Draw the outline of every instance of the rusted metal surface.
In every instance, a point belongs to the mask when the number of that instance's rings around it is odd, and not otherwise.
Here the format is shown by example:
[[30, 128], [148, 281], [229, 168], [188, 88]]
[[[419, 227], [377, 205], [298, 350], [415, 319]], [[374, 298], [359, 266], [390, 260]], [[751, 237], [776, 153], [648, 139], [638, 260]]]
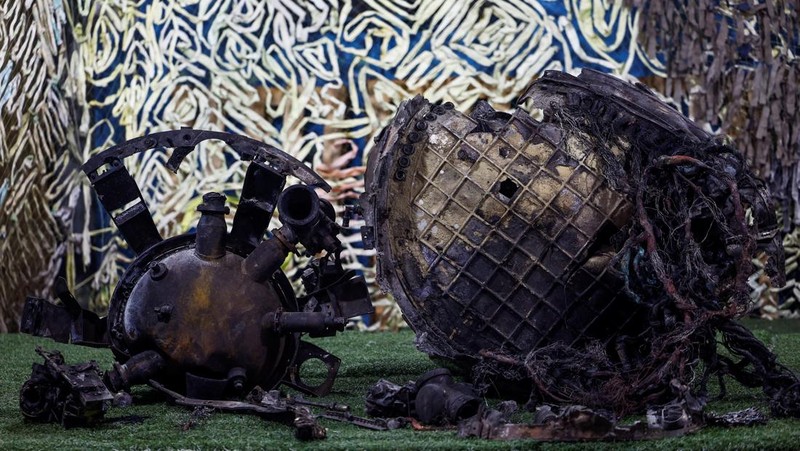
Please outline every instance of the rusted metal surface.
[[[257, 385], [267, 390], [284, 383], [310, 394], [323, 395], [330, 391], [340, 363], [337, 357], [300, 339], [303, 333], [326, 337], [343, 330], [350, 317], [373, 311], [364, 278], [343, 269], [339, 256], [341, 245], [333, 207], [315, 193], [315, 188], [330, 190], [326, 183], [302, 163], [272, 147], [246, 137], [218, 132], [184, 129], [179, 131], [158, 133], [125, 142], [91, 158], [83, 167], [102, 203], [137, 257], [121, 278], [111, 298], [108, 319], [88, 322], [101, 324], [90, 337], [80, 333], [91, 314], [78, 308], [68, 291], [59, 295], [63, 305], [59, 307], [38, 299], [29, 301], [23, 321], [29, 332], [65, 341], [109, 343], [118, 361], [106, 375], [106, 383], [116, 392], [151, 380], [192, 398], [217, 399], [243, 396]], [[196, 232], [167, 238], [159, 236], [138, 187], [121, 160], [143, 151], [160, 147], [175, 148], [165, 166], [175, 172], [183, 158], [200, 142], [210, 139], [225, 141], [242, 159], [250, 161], [232, 229], [228, 231], [224, 217], [229, 213], [224, 194], [210, 192], [203, 196]], [[314, 259], [303, 275], [307, 294], [298, 298], [280, 268], [286, 257], [300, 246]], [[320, 360], [329, 370], [326, 378], [320, 385], [308, 385], [300, 376], [300, 367], [309, 360]], [[276, 208], [283, 226], [267, 234], [267, 228]], [[307, 183], [284, 188], [289, 175]]]
[[66, 364], [61, 352], [55, 351], [48, 352], [37, 346], [36, 352], [44, 359], [44, 364], [34, 363], [31, 376], [23, 385], [20, 392], [20, 410], [27, 419], [40, 422], [57, 422], [66, 427], [92, 425], [102, 420], [113, 399], [112, 395], [103, 383], [98, 365], [93, 361], [75, 365]]
[[[357, 210], [367, 220], [361, 236], [377, 250], [379, 282], [385, 290], [392, 293], [417, 336], [417, 347], [430, 355], [461, 363], [482, 386], [518, 389], [516, 395], [530, 398], [531, 403], [556, 402], [608, 408], [622, 415], [692, 395], [705, 403], [710, 377], [729, 374], [746, 383], [763, 385], [775, 415], [800, 415], [800, 378], [778, 363], [769, 349], [736, 321], [750, 306], [747, 278], [754, 272], [753, 259], [763, 253], [766, 272], [777, 286], [783, 283], [783, 252], [775, 213], [766, 184], [750, 171], [743, 156], [728, 143], [705, 131], [641, 86], [586, 69], [578, 76], [549, 70], [520, 97], [520, 107], [511, 113], [498, 112], [482, 101], [468, 115], [454, 110], [452, 103], [432, 104], [419, 96], [402, 104], [395, 119], [384, 129], [369, 160], [365, 193]], [[542, 111], [538, 121], [524, 108], [525, 103]], [[718, 351], [716, 334], [733, 357]], [[694, 374], [699, 361], [705, 362], [701, 378]]]

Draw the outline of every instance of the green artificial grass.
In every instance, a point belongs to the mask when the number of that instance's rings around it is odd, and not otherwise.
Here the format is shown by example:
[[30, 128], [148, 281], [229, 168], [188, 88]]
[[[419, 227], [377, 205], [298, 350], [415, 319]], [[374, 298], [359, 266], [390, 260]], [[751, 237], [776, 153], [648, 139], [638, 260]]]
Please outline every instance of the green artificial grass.
[[[573, 449], [580, 448], [605, 449], [800, 449], [800, 419], [773, 419], [765, 426], [724, 429], [708, 427], [693, 435], [656, 441], [613, 443], [539, 443], [531, 441], [493, 441], [457, 438], [455, 431], [415, 431], [409, 428], [392, 431], [371, 431], [328, 420], [319, 420], [328, 430], [328, 439], [309, 443], [296, 441], [291, 427], [265, 421], [255, 416], [216, 412], [187, 431], [180, 426], [191, 419], [191, 409], [168, 404], [161, 395], [146, 387], [138, 387], [133, 390], [134, 405], [127, 408], [112, 408], [105, 417], [111, 421], [93, 428], [64, 429], [54, 424], [25, 423], [18, 407], [18, 390], [30, 374], [31, 364], [42, 360], [34, 351], [36, 345], [61, 350], [69, 364], [95, 358], [103, 368], [109, 368], [113, 359], [110, 351], [55, 343], [50, 340], [12, 334], [0, 336], [0, 449], [33, 449], [56, 450], [93, 448], [112, 449], [170, 448], [189, 449], [447, 449]], [[437, 366], [413, 347], [413, 333], [405, 331], [397, 333], [369, 333], [347, 332], [333, 338], [313, 341], [342, 359], [342, 365], [333, 392], [325, 400], [349, 404], [356, 415], [364, 415], [364, 394], [381, 377], [401, 384]], [[800, 321], [782, 320], [773, 322], [747, 321], [755, 333], [778, 353], [782, 362], [795, 369], [800, 369], [800, 353], [794, 352], [800, 345]], [[728, 398], [710, 403], [709, 411], [722, 412], [754, 406], [768, 410], [759, 390], [747, 390], [730, 381]], [[141, 424], [123, 421], [137, 416], [145, 417]], [[486, 400], [493, 406], [497, 400]]]

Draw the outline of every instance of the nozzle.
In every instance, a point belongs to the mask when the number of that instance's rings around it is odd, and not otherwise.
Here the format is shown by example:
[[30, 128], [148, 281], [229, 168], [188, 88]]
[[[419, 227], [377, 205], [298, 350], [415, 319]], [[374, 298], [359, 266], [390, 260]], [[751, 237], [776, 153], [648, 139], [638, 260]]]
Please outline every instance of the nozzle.
[[278, 202], [279, 219], [285, 225], [290, 227], [300, 236], [307, 235], [320, 219], [320, 200], [313, 188], [305, 185], [293, 185], [284, 190], [280, 196]]
[[336, 236], [339, 232], [339, 227], [334, 223], [335, 211], [330, 203], [319, 198], [313, 188], [305, 185], [295, 185], [286, 189], [281, 195], [278, 201], [279, 218], [285, 228], [290, 229], [297, 239], [305, 248], [308, 254], [313, 254], [323, 249], [329, 252], [333, 252], [341, 245]]

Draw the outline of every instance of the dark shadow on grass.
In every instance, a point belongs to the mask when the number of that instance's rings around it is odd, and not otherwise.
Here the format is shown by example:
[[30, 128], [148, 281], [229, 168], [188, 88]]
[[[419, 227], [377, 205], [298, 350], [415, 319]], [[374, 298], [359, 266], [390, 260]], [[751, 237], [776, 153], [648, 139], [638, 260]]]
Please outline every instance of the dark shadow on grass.
[[133, 406], [143, 406], [157, 404], [174, 404], [173, 399], [158, 390], [148, 387], [139, 387], [132, 393], [133, 401]]

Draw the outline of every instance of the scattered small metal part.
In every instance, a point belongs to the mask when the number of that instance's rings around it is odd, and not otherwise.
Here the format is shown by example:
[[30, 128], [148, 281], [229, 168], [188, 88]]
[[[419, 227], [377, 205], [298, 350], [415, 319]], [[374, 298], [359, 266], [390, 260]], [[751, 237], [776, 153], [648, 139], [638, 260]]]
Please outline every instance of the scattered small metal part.
[[382, 419], [373, 419], [354, 416], [348, 412], [334, 411], [326, 411], [317, 415], [318, 418], [322, 418], [352, 424], [359, 427], [372, 430], [384, 431], [401, 427], [399, 421], [395, 419], [391, 426], [394, 426], [390, 428], [389, 423], [390, 420]]
[[201, 406], [196, 406], [189, 415], [188, 419], [180, 424], [180, 429], [184, 432], [195, 428], [205, 423], [207, 419], [211, 416], [215, 409], [211, 407]]
[[112, 396], [114, 396], [112, 404], [114, 407], [118, 407], [123, 408], [131, 406], [133, 403], [133, 399], [130, 393], [123, 391], [119, 391]]
[[453, 425], [477, 412], [481, 401], [471, 385], [456, 382], [448, 369], [440, 368], [423, 373], [416, 381], [401, 386], [386, 380], [381, 379], [369, 389], [365, 401], [367, 414], [374, 417], [410, 417], [418, 420], [423, 424], [434, 426], [441, 425]]
[[679, 436], [699, 430], [702, 425], [689, 422], [677, 429], [664, 429], [660, 427], [650, 427], [644, 422], [638, 421], [628, 425], [620, 425], [608, 415], [582, 406], [571, 405], [562, 407], [548, 406], [541, 412], [537, 411], [536, 420], [529, 424], [515, 424], [507, 422], [507, 416], [498, 410], [492, 409], [483, 409], [473, 417], [460, 423], [458, 433], [459, 437], [478, 437], [487, 439], [506, 440], [531, 439], [538, 441], [614, 441], [647, 440]]
[[706, 423], [710, 425], [726, 427], [763, 425], [768, 422], [768, 417], [755, 407], [751, 407], [739, 411], [735, 411], [722, 414], [718, 414], [709, 412], [705, 414]]
[[63, 356], [58, 350], [46, 351], [37, 346], [36, 351], [44, 360], [44, 364], [34, 363], [30, 378], [23, 384], [20, 393], [20, 410], [27, 419], [39, 422], [55, 422], [67, 427], [92, 425], [101, 422], [114, 397], [101, 380], [99, 367], [95, 361], [72, 365], [66, 364]]

